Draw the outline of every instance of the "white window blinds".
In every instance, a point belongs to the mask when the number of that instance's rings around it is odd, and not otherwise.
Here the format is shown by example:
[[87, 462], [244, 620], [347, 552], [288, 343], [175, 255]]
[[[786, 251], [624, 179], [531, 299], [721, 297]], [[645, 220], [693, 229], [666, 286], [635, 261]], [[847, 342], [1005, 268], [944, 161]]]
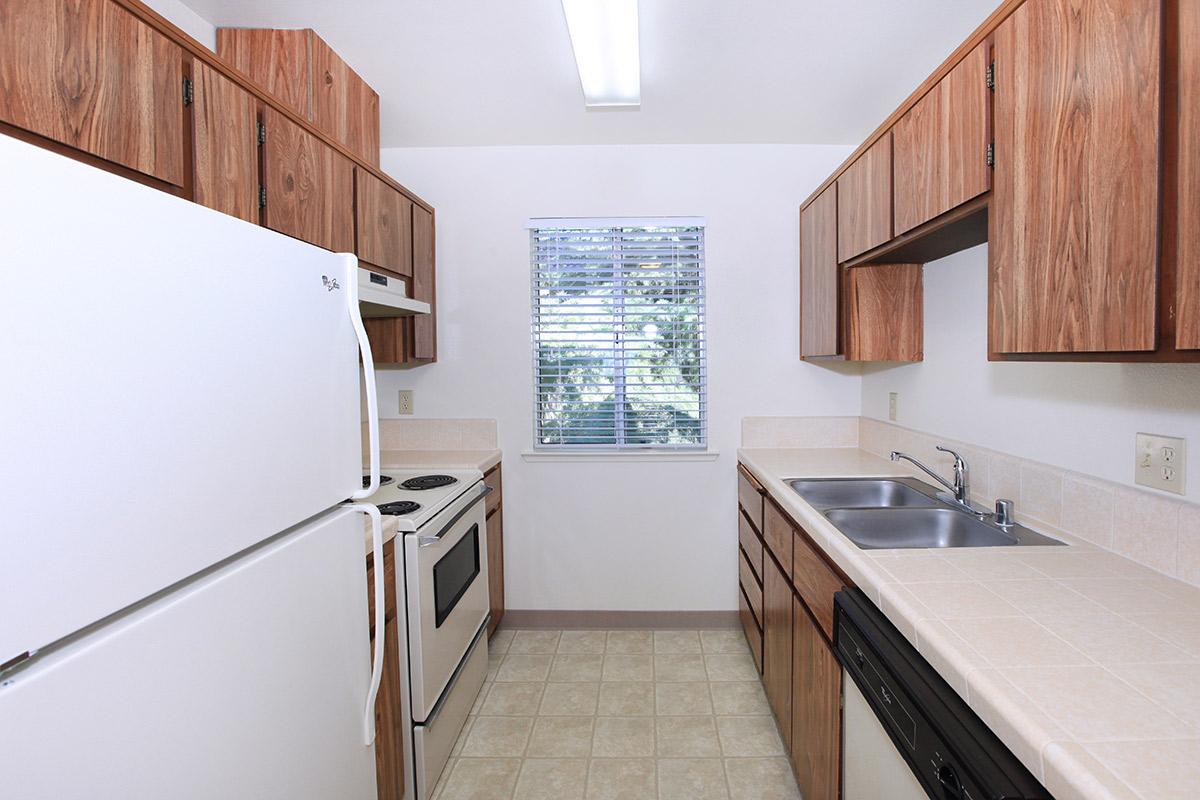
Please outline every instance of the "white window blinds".
[[704, 253], [704, 220], [695, 218], [617, 219], [531, 219], [532, 327], [535, 391], [535, 441], [538, 448], [700, 448], [706, 445], [706, 403]]

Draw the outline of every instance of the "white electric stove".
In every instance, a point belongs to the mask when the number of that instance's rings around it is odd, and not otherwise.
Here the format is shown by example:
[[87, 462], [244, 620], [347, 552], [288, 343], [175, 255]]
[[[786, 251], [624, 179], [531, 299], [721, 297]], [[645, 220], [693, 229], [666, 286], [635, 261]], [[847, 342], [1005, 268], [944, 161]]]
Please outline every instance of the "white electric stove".
[[[419, 470], [382, 468], [381, 473], [381, 486], [365, 501], [375, 504], [383, 514], [395, 517], [398, 531], [402, 533], [416, 531], [431, 520], [458, 497], [482, 480], [482, 474], [479, 470], [461, 469], [448, 470], [435, 468]], [[369, 479], [364, 475], [364, 486]]]

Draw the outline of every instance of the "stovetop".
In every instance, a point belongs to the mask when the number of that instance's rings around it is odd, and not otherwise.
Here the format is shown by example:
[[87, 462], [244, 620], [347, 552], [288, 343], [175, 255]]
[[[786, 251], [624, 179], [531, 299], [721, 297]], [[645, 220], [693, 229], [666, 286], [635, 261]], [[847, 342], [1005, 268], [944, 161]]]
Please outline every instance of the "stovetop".
[[[382, 513], [394, 515], [397, 522], [397, 529], [402, 532], [415, 531], [460, 495], [482, 479], [482, 473], [477, 470], [426, 469], [422, 470], [382, 468], [381, 473], [381, 486], [363, 502], [375, 503]], [[405, 488], [424, 485], [430, 488]]]

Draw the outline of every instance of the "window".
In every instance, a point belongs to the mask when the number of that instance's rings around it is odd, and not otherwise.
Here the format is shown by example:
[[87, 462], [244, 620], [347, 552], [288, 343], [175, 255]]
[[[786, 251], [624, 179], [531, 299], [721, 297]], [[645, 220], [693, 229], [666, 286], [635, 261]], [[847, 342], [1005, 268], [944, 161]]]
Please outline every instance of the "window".
[[704, 448], [706, 441], [703, 220], [694, 218], [656, 218], [652, 219], [539, 219], [531, 221], [532, 325], [535, 392], [535, 443], [539, 449]]

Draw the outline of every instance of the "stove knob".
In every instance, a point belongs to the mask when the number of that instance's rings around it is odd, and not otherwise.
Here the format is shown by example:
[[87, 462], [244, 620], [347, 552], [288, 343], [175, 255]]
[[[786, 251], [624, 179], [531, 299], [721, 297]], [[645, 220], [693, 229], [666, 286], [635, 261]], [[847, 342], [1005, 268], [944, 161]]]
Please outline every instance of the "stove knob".
[[942, 792], [940, 796], [943, 800], [962, 800], [963, 795], [961, 783], [954, 769], [950, 765], [943, 764], [936, 770], [936, 777], [941, 787]]

